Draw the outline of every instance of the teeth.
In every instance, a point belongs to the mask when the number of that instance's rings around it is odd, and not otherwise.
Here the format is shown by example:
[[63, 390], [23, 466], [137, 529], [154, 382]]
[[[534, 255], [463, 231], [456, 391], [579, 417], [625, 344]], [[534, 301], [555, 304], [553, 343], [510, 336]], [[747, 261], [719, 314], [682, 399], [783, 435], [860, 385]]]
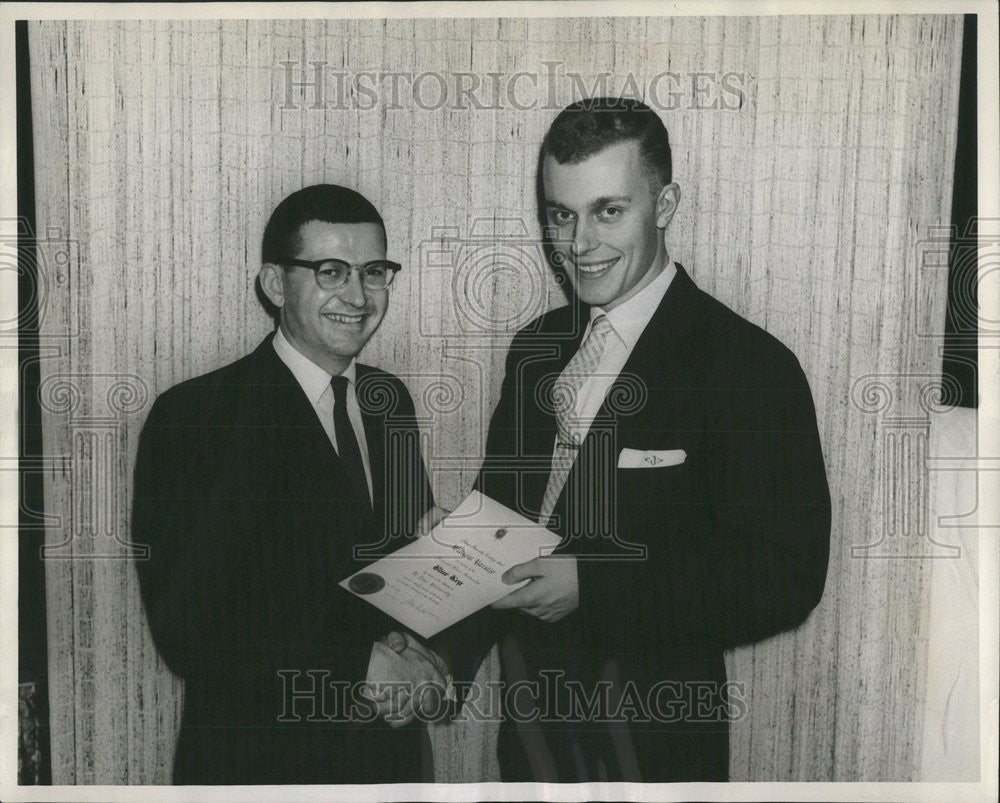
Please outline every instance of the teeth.
[[577, 269], [583, 273], [597, 273], [611, 266], [618, 259], [616, 258], [603, 262], [585, 265], [577, 263]]
[[332, 321], [352, 324], [361, 322], [364, 316], [360, 315], [350, 315], [329, 313], [324, 316]]

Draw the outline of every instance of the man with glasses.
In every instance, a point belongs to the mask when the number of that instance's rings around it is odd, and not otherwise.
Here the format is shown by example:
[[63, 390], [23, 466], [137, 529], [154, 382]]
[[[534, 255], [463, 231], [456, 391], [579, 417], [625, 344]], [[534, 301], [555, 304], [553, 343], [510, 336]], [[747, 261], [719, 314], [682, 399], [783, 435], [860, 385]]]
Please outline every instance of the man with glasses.
[[[433, 500], [421, 456], [412, 400], [400, 379], [355, 360], [386, 314], [391, 281], [402, 266], [387, 259], [386, 229], [377, 210], [362, 195], [341, 186], [317, 185], [293, 193], [276, 207], [264, 231], [259, 286], [275, 312], [278, 328], [246, 358], [172, 388], [158, 397], [142, 433], [136, 467], [133, 518], [133, 540], [149, 547], [148, 558], [137, 563], [143, 601], [154, 640], [166, 665], [185, 681], [184, 707], [174, 766], [175, 784], [412, 782], [432, 779], [425, 727], [412, 721], [418, 702], [408, 693], [417, 682], [444, 684], [447, 668], [437, 654], [397, 628], [389, 618], [337, 585], [365, 563], [356, 547], [375, 546], [388, 537], [408, 536]], [[365, 683], [390, 679], [409, 681], [390, 694]]]

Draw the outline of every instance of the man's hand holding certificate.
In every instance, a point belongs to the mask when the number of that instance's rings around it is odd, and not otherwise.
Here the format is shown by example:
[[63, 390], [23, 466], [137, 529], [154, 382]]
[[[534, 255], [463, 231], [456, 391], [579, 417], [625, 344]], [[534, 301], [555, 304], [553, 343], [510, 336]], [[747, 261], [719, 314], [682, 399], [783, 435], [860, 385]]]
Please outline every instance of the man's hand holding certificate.
[[[503, 582], [503, 574], [513, 567], [530, 562], [551, 552], [559, 543], [559, 536], [482, 494], [473, 492], [426, 536], [373, 563], [341, 582], [341, 586], [362, 597], [424, 638], [429, 638], [475, 612], [509, 595], [517, 587]], [[530, 571], [521, 578], [527, 581]]]

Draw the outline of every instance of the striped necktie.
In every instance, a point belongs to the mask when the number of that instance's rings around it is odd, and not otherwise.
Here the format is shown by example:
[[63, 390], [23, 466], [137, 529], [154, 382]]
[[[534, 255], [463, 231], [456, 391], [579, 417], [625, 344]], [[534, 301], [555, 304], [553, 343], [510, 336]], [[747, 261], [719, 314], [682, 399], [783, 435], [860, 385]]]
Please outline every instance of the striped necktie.
[[552, 388], [552, 399], [557, 425], [557, 441], [551, 469], [540, 512], [539, 524], [547, 525], [573, 465], [586, 430], [581, 427], [576, 420], [576, 403], [579, 392], [586, 380], [593, 374], [601, 360], [608, 334], [613, 330], [607, 316], [602, 314], [593, 320], [590, 331], [579, 349], [566, 366]]

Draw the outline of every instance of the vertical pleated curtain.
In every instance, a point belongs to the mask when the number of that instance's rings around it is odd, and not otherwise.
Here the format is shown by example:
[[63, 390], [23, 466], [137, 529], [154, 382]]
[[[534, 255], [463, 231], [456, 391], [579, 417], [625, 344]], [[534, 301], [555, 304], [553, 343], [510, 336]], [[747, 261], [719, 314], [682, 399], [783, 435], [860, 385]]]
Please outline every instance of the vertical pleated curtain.
[[[583, 94], [631, 94], [657, 106], [670, 132], [682, 204], [668, 234], [668, 248], [702, 287], [785, 342], [798, 355], [814, 390], [834, 509], [831, 567], [824, 600], [803, 627], [727, 656], [745, 711], [733, 725], [733, 780], [909, 780], [920, 768], [930, 563], [949, 549], [931, 537], [926, 499], [927, 428], [936, 414], [937, 334], [944, 319], [946, 270], [924, 257], [949, 219], [962, 29], [960, 16], [887, 16], [418, 20], [49, 21], [29, 25], [39, 227], [46, 235], [38, 293], [42, 335], [40, 396], [45, 424], [48, 603], [53, 779], [56, 783], [168, 783], [182, 687], [160, 662], [145, 627], [132, 561], [143, 553], [128, 537], [131, 474], [140, 427], [157, 392], [248, 353], [271, 328], [253, 290], [263, 223], [278, 200], [308, 183], [335, 182], [357, 187], [383, 212], [389, 232], [389, 255], [406, 265], [391, 293], [389, 313], [363, 358], [403, 377], [417, 402], [436, 496], [448, 507], [472, 487], [512, 331], [564, 299], [540, 256], [533, 193], [538, 144], [557, 110]], [[469, 722], [433, 729], [437, 776], [440, 781], [496, 780], [495, 723]], [[496, 662], [488, 661], [479, 680], [496, 678]]]

